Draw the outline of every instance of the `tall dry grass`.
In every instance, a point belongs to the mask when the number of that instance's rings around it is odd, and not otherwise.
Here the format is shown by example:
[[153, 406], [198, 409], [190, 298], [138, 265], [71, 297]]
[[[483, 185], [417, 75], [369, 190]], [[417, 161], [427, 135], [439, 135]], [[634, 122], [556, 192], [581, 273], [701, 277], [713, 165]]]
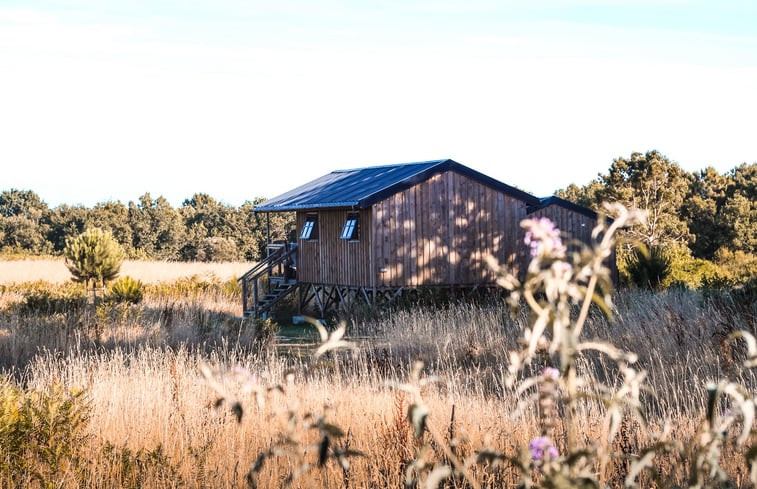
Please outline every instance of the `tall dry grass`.
[[[178, 279], [196, 276], [200, 278], [207, 278], [216, 277], [224, 280], [240, 276], [250, 269], [254, 264], [249, 262], [181, 262], [138, 260], [125, 260], [121, 268], [120, 276], [130, 276], [145, 283], [171, 282]], [[30, 282], [45, 281], [50, 283], [61, 284], [70, 281], [71, 275], [64, 263], [63, 258], [43, 258], [37, 259], [0, 260], [0, 285], [19, 284]]]
[[[424, 390], [424, 400], [430, 408], [429, 428], [442, 439], [459, 438], [461, 454], [490, 445], [513, 455], [539, 432], [536, 409], [516, 409], [523, 397], [506, 386], [507, 356], [527, 318], [510, 318], [504, 302], [494, 301], [476, 305], [460, 303], [442, 307], [400, 310], [350, 327], [356, 337], [370, 336], [356, 353], [339, 352], [317, 369], [297, 355], [278, 354], [260, 341], [258, 324], [237, 319], [238, 297], [218, 282], [194, 288], [189, 284], [150, 289], [141, 306], [102, 310], [89, 317], [78, 311], [50, 314], [21, 314], [11, 305], [18, 297], [5, 297], [0, 326], [0, 354], [6, 376], [25, 391], [49, 391], [55, 385], [85, 390], [90, 410], [85, 443], [78, 445], [79, 473], [57, 471], [59, 487], [246, 487], [245, 475], [258, 454], [266, 450], [292, 422], [291, 413], [300, 424], [295, 433], [304, 442], [314, 442], [317, 434], [300, 426], [306, 413], [323, 414], [349, 434], [341, 441], [366, 455], [353, 459], [348, 472], [335, 465], [295, 481], [294, 487], [400, 487], [406, 466], [416, 455], [417, 446], [405, 417], [410, 399], [389, 386], [406, 378], [411, 360], [424, 359], [429, 373], [441, 379]], [[618, 347], [640, 353], [639, 367], [647, 370], [655, 395], [645, 397], [652, 428], [644, 431], [631, 424], [624, 426], [621, 449], [631, 452], [652, 442], [652, 433], [668, 421], [680, 440], [692, 437], [706, 398], [704, 386], [707, 380], [732, 374], [754, 388], [755, 381], [732, 368], [743, 352], [724, 349], [722, 339], [733, 329], [755, 330], [754, 316], [727, 303], [709, 300], [695, 292], [674, 290], [662, 293], [624, 291], [616, 296], [615, 324], [594, 313], [587, 326], [587, 336], [611, 340]], [[262, 385], [284, 385], [284, 394], [273, 390], [263, 408], [228, 377], [228, 389], [238, 397], [246, 412], [238, 424], [230, 410], [213, 408], [217, 396], [202, 380], [198, 372], [201, 363], [224, 369], [237, 365], [247, 368]], [[282, 457], [266, 462], [259, 476], [260, 487], [281, 487], [293, 468], [291, 461]], [[578, 430], [587, 441], [600, 435], [602, 406], [586, 401], [581, 407]], [[488, 487], [514, 487], [519, 477], [513, 468], [478, 468], [477, 476]], [[595, 378], [612, 380], [618, 373], [598, 358], [588, 360], [579, 367]], [[724, 464], [735, 482], [747, 480], [740, 454], [733, 448]], [[601, 477], [608, 485], [620, 487], [623, 467], [611, 467]], [[659, 461], [672, 477], [682, 477], [676, 459]], [[5, 472], [2, 488], [20, 483]], [[37, 487], [30, 477], [23, 483]], [[288, 383], [287, 372], [297, 372]]]

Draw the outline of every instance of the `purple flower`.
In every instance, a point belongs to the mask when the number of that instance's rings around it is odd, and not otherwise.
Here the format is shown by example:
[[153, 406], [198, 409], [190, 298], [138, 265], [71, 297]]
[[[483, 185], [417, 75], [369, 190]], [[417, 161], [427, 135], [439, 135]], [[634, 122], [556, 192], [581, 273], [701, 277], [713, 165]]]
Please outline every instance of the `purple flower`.
[[534, 258], [541, 255], [554, 255], [558, 257], [564, 257], [567, 250], [561, 240], [559, 230], [550, 219], [544, 217], [536, 219], [531, 219], [523, 221], [522, 225], [526, 230], [524, 238], [524, 243], [529, 245], [531, 257]]
[[556, 447], [552, 443], [548, 437], [541, 436], [534, 439], [530, 442], [529, 448], [533, 461], [541, 461], [546, 459], [548, 460], [553, 459], [559, 456], [559, 453]]
[[555, 380], [559, 379], [560, 377], [560, 372], [557, 368], [551, 367], [547, 367], [542, 370], [541, 374], [544, 379]]

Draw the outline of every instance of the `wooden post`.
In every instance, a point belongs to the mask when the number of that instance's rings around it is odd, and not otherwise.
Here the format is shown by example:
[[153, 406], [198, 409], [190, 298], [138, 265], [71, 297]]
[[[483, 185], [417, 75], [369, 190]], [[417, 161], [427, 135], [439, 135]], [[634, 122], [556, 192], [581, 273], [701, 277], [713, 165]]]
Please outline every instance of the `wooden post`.
[[253, 315], [256, 319], [257, 317], [258, 297], [258, 289], [257, 278], [254, 283], [253, 293], [253, 297], [254, 301], [253, 308], [254, 313]]
[[248, 310], [247, 305], [247, 279], [243, 277], [242, 282], [242, 292], [243, 312], [242, 310], [243, 316], [245, 315], [247, 310]]
[[266, 246], [266, 256], [268, 257], [270, 254], [270, 249], [267, 245], [271, 243], [270, 232], [270, 212], [266, 212], [266, 235], [267, 239]]

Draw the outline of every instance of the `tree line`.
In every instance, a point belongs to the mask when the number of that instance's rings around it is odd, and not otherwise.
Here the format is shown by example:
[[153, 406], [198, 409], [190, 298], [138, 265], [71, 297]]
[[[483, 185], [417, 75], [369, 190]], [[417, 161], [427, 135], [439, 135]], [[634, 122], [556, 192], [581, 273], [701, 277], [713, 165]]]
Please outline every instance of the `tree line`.
[[131, 259], [144, 259], [198, 261], [225, 261], [244, 260], [255, 261], [264, 256], [268, 229], [272, 240], [286, 239], [294, 228], [294, 215], [286, 213], [272, 213], [268, 222], [265, 215], [253, 213], [254, 206], [265, 199], [257, 198], [238, 207], [227, 205], [206, 194], [199, 193], [184, 201], [180, 207], [174, 209], [164, 197], [153, 198], [148, 192], [135, 201], [124, 204], [119, 201], [99, 203], [93, 207], [61, 205], [51, 209], [34, 191], [10, 189], [0, 192], [0, 252], [7, 254], [58, 255], [64, 251], [67, 237], [75, 236], [92, 227], [109, 230]]
[[[607, 171], [585, 185], [573, 184], [556, 192], [558, 196], [596, 210], [606, 201], [616, 201], [648, 211], [649, 219], [646, 224], [625, 230], [626, 245], [619, 250], [621, 272], [623, 257], [630, 255], [631, 243], [641, 243], [664, 252], [673, 261], [674, 271], [670, 278], [696, 285], [708, 277], [731, 275], [740, 280], [757, 274], [757, 164], [742, 164], [722, 174], [711, 168], [690, 173], [656, 150], [615, 159]], [[257, 260], [265, 254], [266, 236], [269, 226], [272, 240], [293, 239], [294, 215], [271, 213], [268, 223], [265, 214], [253, 213], [254, 206], [265, 199], [258, 198], [235, 207], [224, 204], [203, 193], [196, 194], [174, 209], [165, 198], [143, 194], [135, 203], [105, 202], [91, 207], [61, 205], [51, 209], [32, 190], [11, 190], [0, 192], [0, 253], [45, 254], [62, 254], [67, 237], [77, 235], [92, 226], [110, 231], [130, 258], [197, 261]]]
[[612, 201], [648, 211], [648, 222], [624, 230], [625, 244], [619, 250], [619, 257], [628, 256], [635, 244], [641, 243], [667, 256], [673, 266], [670, 281], [681, 281], [691, 285], [701, 285], [702, 280], [718, 277], [740, 282], [754, 278], [757, 270], [757, 164], [742, 164], [722, 174], [710, 167], [694, 172], [688, 172], [659, 152], [649, 151], [615, 159], [607, 172], [583, 186], [573, 184], [557, 192], [558, 196], [599, 211], [603, 202]]

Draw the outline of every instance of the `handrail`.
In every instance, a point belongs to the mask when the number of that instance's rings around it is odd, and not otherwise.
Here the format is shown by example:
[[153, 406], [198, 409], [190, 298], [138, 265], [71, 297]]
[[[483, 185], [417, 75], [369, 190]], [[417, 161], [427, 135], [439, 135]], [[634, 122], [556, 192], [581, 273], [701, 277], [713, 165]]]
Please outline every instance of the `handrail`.
[[240, 282], [246, 279], [251, 275], [255, 274], [259, 270], [266, 267], [270, 264], [275, 261], [278, 263], [277, 257], [284, 252], [285, 248], [282, 247], [281, 249], [276, 251], [267, 257], [263, 260], [259, 262], [248, 271], [240, 277], [237, 281]]
[[[254, 280], [265, 274], [269, 269], [278, 264], [282, 262], [287, 258], [296, 253], [297, 249], [296, 247], [293, 247], [276, 259], [267, 264], [268, 266], [266, 270], [259, 271], [256, 275], [252, 276], [249, 280]], [[270, 256], [273, 257], [279, 254], [281, 252], [278, 252]]]
[[[253, 315], [258, 316], [260, 305], [258, 301], [258, 282], [261, 276], [268, 274], [268, 284], [270, 288], [271, 274], [274, 268], [282, 263], [288, 258], [297, 253], [297, 245], [292, 247], [283, 246], [272, 253], [263, 260], [258, 263], [238, 279], [242, 286], [242, 300], [244, 313], [247, 314], [248, 308], [248, 286], [252, 284], [253, 302], [252, 309]], [[282, 297], [278, 297], [263, 310], [267, 310]], [[292, 290], [288, 290], [284, 295], [288, 295]]]

